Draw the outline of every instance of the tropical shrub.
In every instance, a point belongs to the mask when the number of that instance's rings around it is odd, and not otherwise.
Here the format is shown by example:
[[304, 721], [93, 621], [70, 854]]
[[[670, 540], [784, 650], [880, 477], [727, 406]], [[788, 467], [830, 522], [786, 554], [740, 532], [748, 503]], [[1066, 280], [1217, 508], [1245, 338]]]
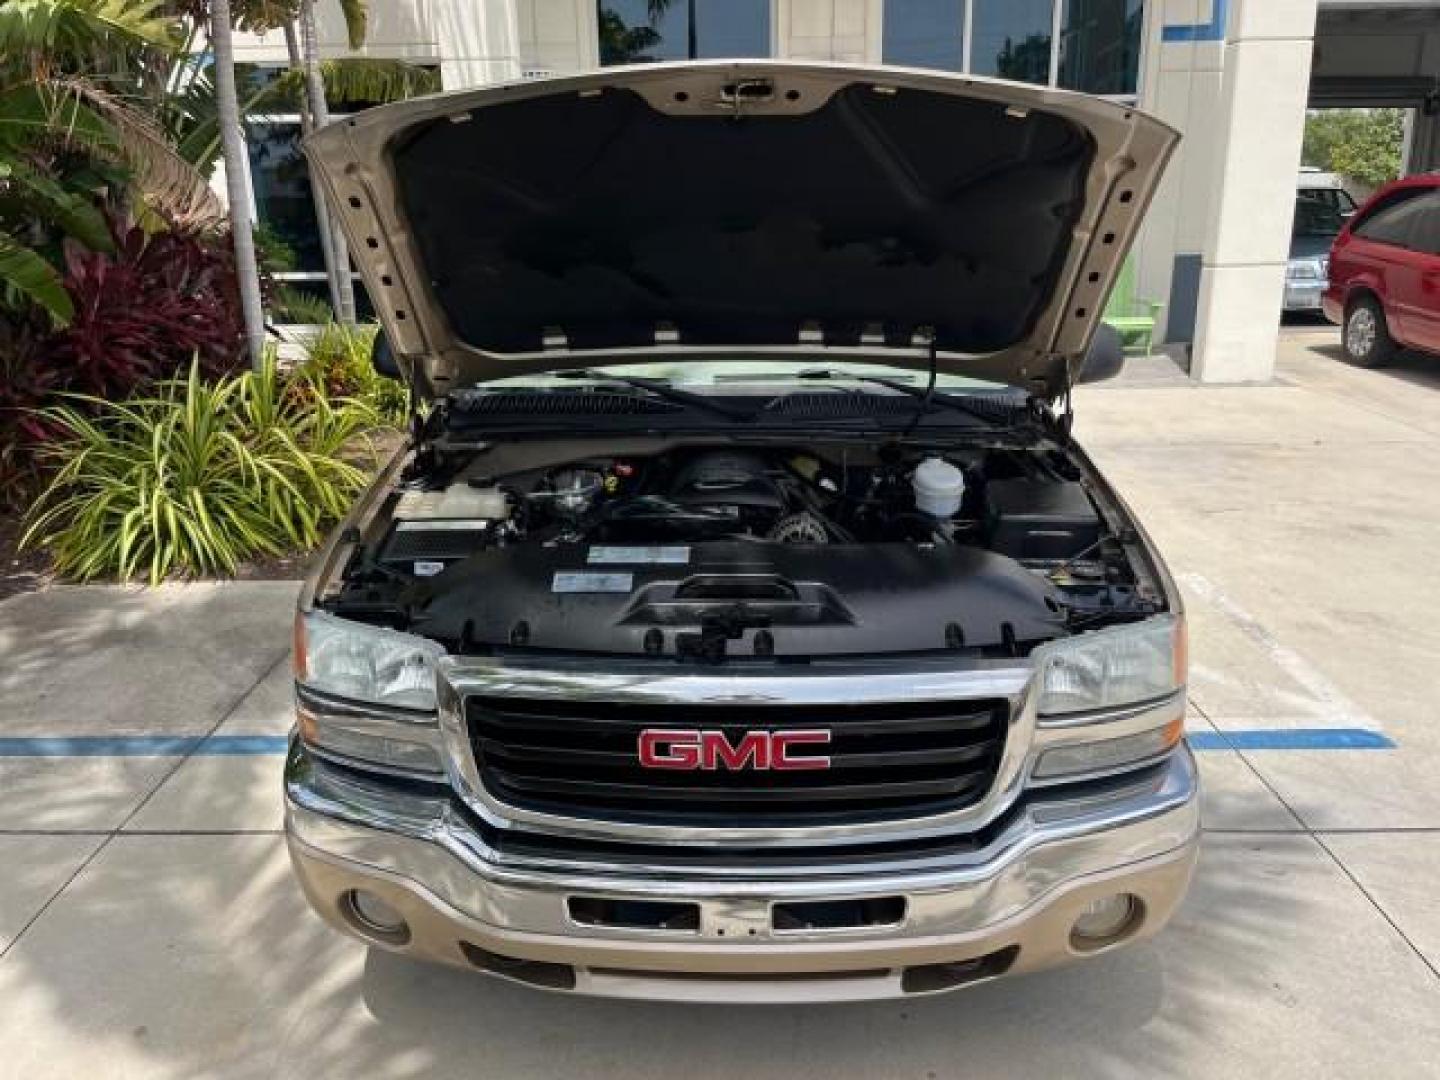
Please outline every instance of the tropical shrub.
[[147, 577], [153, 584], [171, 573], [232, 574], [244, 559], [301, 550], [314, 546], [367, 482], [367, 472], [354, 461], [355, 442], [375, 419], [366, 407], [329, 397], [319, 385], [306, 385], [304, 395], [293, 394], [293, 381], [278, 374], [272, 357], [261, 370], [206, 382], [194, 363], [187, 378], [163, 381], [151, 395], [118, 402], [76, 397], [41, 414], [59, 435], [39, 449], [42, 462], [54, 470], [47, 487], [28, 513], [22, 547], [48, 547], [59, 573], [78, 579]]
[[227, 235], [175, 229], [151, 235], [137, 225], [116, 234], [115, 254], [67, 248], [65, 286], [75, 306], [70, 324], [51, 341], [52, 363], [65, 374], [60, 388], [101, 397], [121, 397], [150, 381], [183, 372], [192, 359], [198, 359], [202, 374], [213, 375], [231, 370], [243, 362], [244, 337], [234, 259]]
[[43, 399], [48, 388], [47, 367], [42, 361], [44, 346], [50, 334], [50, 320], [38, 310], [24, 315], [0, 316], [0, 513], [9, 512], [25, 503], [37, 477], [35, 464], [28, 451], [29, 446], [44, 437], [45, 429], [41, 419], [30, 410]]
[[297, 372], [306, 377], [296, 388], [310, 384], [319, 385], [329, 396], [348, 398], [364, 403], [375, 415], [380, 423], [399, 428], [405, 425], [407, 410], [407, 395], [402, 383], [376, 373], [371, 362], [371, 350], [379, 327], [373, 324], [352, 326], [331, 322], [321, 328], [306, 344], [307, 356], [297, 367]]
[[120, 400], [145, 389], [154, 381], [178, 376], [198, 357], [202, 375], [213, 377], [233, 370], [244, 362], [244, 344], [233, 258], [228, 238], [224, 233], [174, 229], [149, 235], [138, 227], [114, 228], [111, 253], [65, 243], [63, 288], [68, 310], [68, 325], [58, 328], [38, 309], [0, 314], [0, 502], [23, 503], [37, 473], [36, 449], [54, 435], [54, 427], [40, 410], [63, 394]]

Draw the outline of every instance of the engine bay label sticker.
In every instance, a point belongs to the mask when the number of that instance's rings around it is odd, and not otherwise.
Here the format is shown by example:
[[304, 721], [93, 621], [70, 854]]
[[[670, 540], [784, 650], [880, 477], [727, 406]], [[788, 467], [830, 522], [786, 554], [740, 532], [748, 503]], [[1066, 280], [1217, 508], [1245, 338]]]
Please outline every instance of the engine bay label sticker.
[[627, 593], [633, 590], [633, 574], [626, 572], [615, 572], [561, 571], [554, 574], [552, 585], [552, 593]]
[[589, 549], [587, 562], [593, 565], [634, 564], [661, 565], [687, 565], [690, 560], [690, 548], [686, 546], [637, 545], [633, 546], [593, 546]]

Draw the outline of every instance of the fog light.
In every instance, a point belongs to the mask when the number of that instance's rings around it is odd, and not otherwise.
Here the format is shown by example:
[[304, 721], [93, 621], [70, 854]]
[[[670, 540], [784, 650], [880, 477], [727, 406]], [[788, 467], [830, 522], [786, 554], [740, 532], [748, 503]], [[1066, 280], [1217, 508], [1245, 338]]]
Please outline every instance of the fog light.
[[1072, 943], [1076, 948], [1093, 949], [1119, 939], [1131, 928], [1140, 911], [1140, 904], [1137, 898], [1129, 894], [1114, 894], [1093, 901], [1085, 907], [1072, 926]]
[[352, 923], [366, 935], [393, 944], [403, 943], [409, 939], [409, 926], [396, 908], [375, 894], [365, 890], [351, 890], [342, 897], [343, 906]]

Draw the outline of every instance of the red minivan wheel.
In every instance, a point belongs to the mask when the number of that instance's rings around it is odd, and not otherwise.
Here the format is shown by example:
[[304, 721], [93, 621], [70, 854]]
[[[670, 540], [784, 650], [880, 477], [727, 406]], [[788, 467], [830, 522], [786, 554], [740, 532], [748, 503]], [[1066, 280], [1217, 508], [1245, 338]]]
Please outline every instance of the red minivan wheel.
[[1347, 309], [1342, 331], [1342, 342], [1347, 358], [1355, 365], [1368, 368], [1380, 366], [1388, 362], [1395, 352], [1395, 345], [1389, 333], [1383, 310], [1379, 302], [1371, 296], [1362, 296], [1351, 303]]

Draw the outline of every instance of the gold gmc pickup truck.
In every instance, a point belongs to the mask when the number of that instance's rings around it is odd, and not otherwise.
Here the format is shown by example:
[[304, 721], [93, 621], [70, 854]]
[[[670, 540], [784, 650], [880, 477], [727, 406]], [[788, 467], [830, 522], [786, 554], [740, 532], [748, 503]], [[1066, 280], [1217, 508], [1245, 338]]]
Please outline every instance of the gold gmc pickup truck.
[[1197, 776], [1184, 738], [1185, 626], [1178, 593], [1143, 529], [1071, 436], [1072, 386], [1118, 370], [1120, 342], [1098, 319], [1177, 134], [1130, 107], [1059, 90], [919, 71], [766, 61], [657, 65], [491, 87], [381, 107], [321, 130], [306, 145], [381, 316], [376, 367], [408, 383], [415, 409], [411, 438], [331, 539], [301, 597], [294, 629], [298, 721], [284, 778], [289, 846], [301, 885], [323, 919], [373, 945], [559, 991], [664, 1000], [849, 1000], [931, 993], [1093, 956], [1157, 933], [1184, 896], [1197, 853]]

